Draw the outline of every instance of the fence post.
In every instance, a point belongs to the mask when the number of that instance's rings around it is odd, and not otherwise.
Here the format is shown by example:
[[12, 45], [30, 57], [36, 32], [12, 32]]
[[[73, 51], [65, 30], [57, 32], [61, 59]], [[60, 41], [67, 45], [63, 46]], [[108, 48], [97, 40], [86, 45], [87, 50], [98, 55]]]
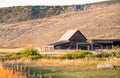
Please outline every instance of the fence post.
[[27, 78], [30, 78], [31, 77], [31, 73], [30, 69], [27, 68], [26, 74], [27, 72]]
[[44, 78], [44, 75], [40, 74], [39, 73], [39, 78]]
[[35, 73], [33, 73], [33, 78], [36, 78], [37, 76], [37, 74]]
[[52, 78], [52, 76], [49, 76], [49, 78]]

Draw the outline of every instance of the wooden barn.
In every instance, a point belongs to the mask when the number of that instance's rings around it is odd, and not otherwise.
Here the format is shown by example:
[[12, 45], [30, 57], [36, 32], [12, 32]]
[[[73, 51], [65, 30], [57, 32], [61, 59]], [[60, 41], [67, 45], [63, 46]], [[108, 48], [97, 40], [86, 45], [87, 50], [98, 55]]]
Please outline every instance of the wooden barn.
[[120, 47], [120, 39], [94, 39], [93, 41], [92, 39], [93, 49], [93, 50], [100, 49], [115, 49]]
[[90, 43], [88, 43], [86, 37], [78, 30], [70, 30], [66, 32], [66, 33], [58, 40], [59, 41], [48, 45], [53, 45], [54, 47], [54, 49], [82, 49], [86, 50], [90, 48]]

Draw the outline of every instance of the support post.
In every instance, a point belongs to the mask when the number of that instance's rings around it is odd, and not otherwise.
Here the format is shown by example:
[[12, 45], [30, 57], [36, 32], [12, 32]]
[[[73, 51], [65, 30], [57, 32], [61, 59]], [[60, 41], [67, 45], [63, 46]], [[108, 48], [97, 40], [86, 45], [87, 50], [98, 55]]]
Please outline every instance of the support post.
[[78, 43], [76, 43], [76, 48], [78, 51]]
[[93, 43], [91, 43], [91, 50], [93, 50]]

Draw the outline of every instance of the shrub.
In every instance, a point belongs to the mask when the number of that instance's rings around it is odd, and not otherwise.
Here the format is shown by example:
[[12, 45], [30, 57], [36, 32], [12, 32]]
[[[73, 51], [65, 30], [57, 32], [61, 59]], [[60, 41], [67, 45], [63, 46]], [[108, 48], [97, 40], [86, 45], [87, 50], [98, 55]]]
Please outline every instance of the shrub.
[[9, 59], [15, 59], [20, 58], [20, 53], [19, 52], [17, 53], [9, 53], [4, 55], [3, 57], [5, 57]]
[[17, 59], [21, 57], [20, 53], [21, 54], [22, 53], [17, 52], [19, 53], [14, 53], [10, 52], [12, 53], [8, 53], [2, 56], [0, 56], [0, 60], [13, 59]]
[[110, 55], [110, 54], [106, 52], [102, 52], [102, 53], [96, 55], [96, 57], [103, 58], [111, 56]]
[[88, 57], [86, 58], [91, 58], [96, 57], [92, 54], [94, 53], [89, 52], [81, 51], [83, 50], [80, 50], [73, 52], [72, 55], [74, 59], [83, 58]]
[[64, 57], [67, 59], [72, 59], [73, 58], [71, 53], [68, 53], [63, 56]]
[[35, 55], [39, 55], [37, 50], [32, 48], [26, 48], [22, 51], [22, 55], [25, 56]]
[[116, 57], [116, 52], [110, 52], [109, 55], [109, 57]]
[[96, 56], [92, 54], [94, 53], [89, 52], [84, 52], [85, 56], [85, 57], [90, 58], [94, 58]]
[[83, 51], [79, 50], [75, 51], [72, 53], [72, 55], [73, 59], [84, 58], [85, 57], [85, 53]]
[[9, 58], [2, 56], [1, 57], [0, 55], [0, 60], [4, 60]]
[[13, 59], [17, 59], [21, 57], [21, 53], [19, 52], [17, 53], [13, 53], [10, 58]]
[[91, 54], [88, 54], [84, 57], [89, 58], [95, 58], [95, 55]]
[[95, 56], [101, 58], [114, 57], [119, 57], [120, 56], [119, 52], [103, 52], [100, 54], [99, 54]]
[[57, 58], [62, 59], [72, 59], [72, 54], [70, 53], [66, 53], [66, 54], [58, 56]]
[[116, 51], [116, 57], [120, 58], [120, 49], [119, 47]]
[[5, 55], [0, 57], [0, 60], [7, 59], [17, 59], [21, 58], [28, 59], [37, 59], [41, 57], [36, 49], [32, 48], [26, 48], [22, 51], [17, 53], [11, 53], [5, 54]]
[[90, 58], [95, 56], [92, 54], [93, 53], [83, 51], [81, 50], [77, 50], [71, 53], [68, 53], [60, 56], [57, 58], [64, 59], [76, 59], [88, 57]]
[[27, 58], [36, 59], [40, 57], [41, 57], [36, 49], [29, 47], [31, 48], [26, 48], [22, 51], [21, 56], [22, 54], [22, 58]]
[[119, 53], [120, 53], [120, 49], [119, 47], [116, 51]]

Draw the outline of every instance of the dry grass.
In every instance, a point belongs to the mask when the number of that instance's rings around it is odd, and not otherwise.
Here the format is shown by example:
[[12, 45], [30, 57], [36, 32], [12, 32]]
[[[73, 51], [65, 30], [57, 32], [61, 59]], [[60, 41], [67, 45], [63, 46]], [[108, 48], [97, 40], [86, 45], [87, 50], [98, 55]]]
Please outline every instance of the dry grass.
[[7, 48], [3, 49], [5, 48], [0, 48], [0, 52], [4, 52], [8, 53], [9, 52], [20, 52], [20, 51], [24, 49], [22, 48], [13, 48], [9, 49], [11, 48]]
[[20, 75], [17, 75], [20, 73], [17, 73], [13, 75], [11, 71], [7, 69], [4, 69], [0, 64], [0, 70], [1, 74], [0, 72], [0, 78], [20, 78]]
[[[96, 71], [100, 71], [95, 69], [97, 68], [97, 64], [112, 64], [116, 66], [120, 66], [120, 58], [114, 58], [110, 59], [103, 60], [93, 59], [74, 59], [70, 60], [64, 59], [65, 60], [61, 59], [47, 59], [31, 60], [15, 60], [7, 61], [5, 62], [14, 63], [20, 63], [30, 66], [28, 67], [32, 67], [32, 71], [40, 73], [42, 71], [43, 74], [44, 72], [45, 76], [48, 76], [51, 74], [57, 76], [58, 73], [59, 75], [60, 76], [65, 76], [65, 75], [69, 78], [68, 76], [72, 74], [72, 73], [79, 74], [77, 73], [82, 73], [86, 72], [87, 73], [94, 72], [94, 74], [96, 74], [96, 75], [100, 75], [102, 73], [104, 74], [105, 70], [100, 70], [101, 72], [98, 72]], [[17, 74], [12, 75], [12, 73], [8, 70], [3, 69], [0, 65], [0, 70], [2, 73], [1, 75], [0, 73], [0, 78], [7, 78], [8, 75], [10, 76], [8, 78], [19, 78]], [[118, 72], [115, 70], [107, 70], [105, 71]], [[59, 77], [61, 78], [65, 78], [67, 77]], [[107, 77], [106, 75], [103, 76]], [[75, 76], [74, 74], [73, 77]], [[110, 76], [109, 74], [108, 76]], [[116, 74], [115, 76], [117, 76]], [[79, 77], [81, 77], [80, 75]], [[44, 77], [46, 78], [48, 77]], [[96, 73], [97, 72], [97, 73], [97, 74]]]
[[89, 65], [94, 66], [92, 67], [97, 68], [95, 66], [98, 64], [112, 64], [116, 66], [120, 66], [120, 58], [113, 58], [99, 59], [97, 59], [93, 58], [95, 59], [90, 58], [92, 59], [88, 59], [84, 58], [86, 59], [70, 59], [72, 60], [64, 59], [45, 59], [31, 60], [30, 59], [26, 60], [18, 59], [20, 60], [14, 60], [8, 61], [6, 62], [15, 63], [22, 63], [28, 65], [42, 65], [46, 66], [44, 65], [48, 66], [46, 65], [51, 66], [66, 66], [64, 65], [68, 66], [66, 65], [70, 66], [68, 65], [75, 66], [85, 66]]
[[110, 59], [103, 61], [105, 60], [101, 60], [101, 61], [97, 59], [90, 59], [92, 60], [85, 59], [81, 59], [75, 60], [77, 59], [73, 60], [69, 60], [65, 59], [67, 60], [63, 60], [57, 59], [58, 60], [54, 59], [43, 59], [36, 61], [35, 64], [42, 65], [73, 65], [77, 66], [75, 65], [81, 66], [92, 65], [93, 63], [93, 66], [97, 64], [111, 64], [115, 65], [120, 66], [120, 61], [119, 63], [120, 59]]

